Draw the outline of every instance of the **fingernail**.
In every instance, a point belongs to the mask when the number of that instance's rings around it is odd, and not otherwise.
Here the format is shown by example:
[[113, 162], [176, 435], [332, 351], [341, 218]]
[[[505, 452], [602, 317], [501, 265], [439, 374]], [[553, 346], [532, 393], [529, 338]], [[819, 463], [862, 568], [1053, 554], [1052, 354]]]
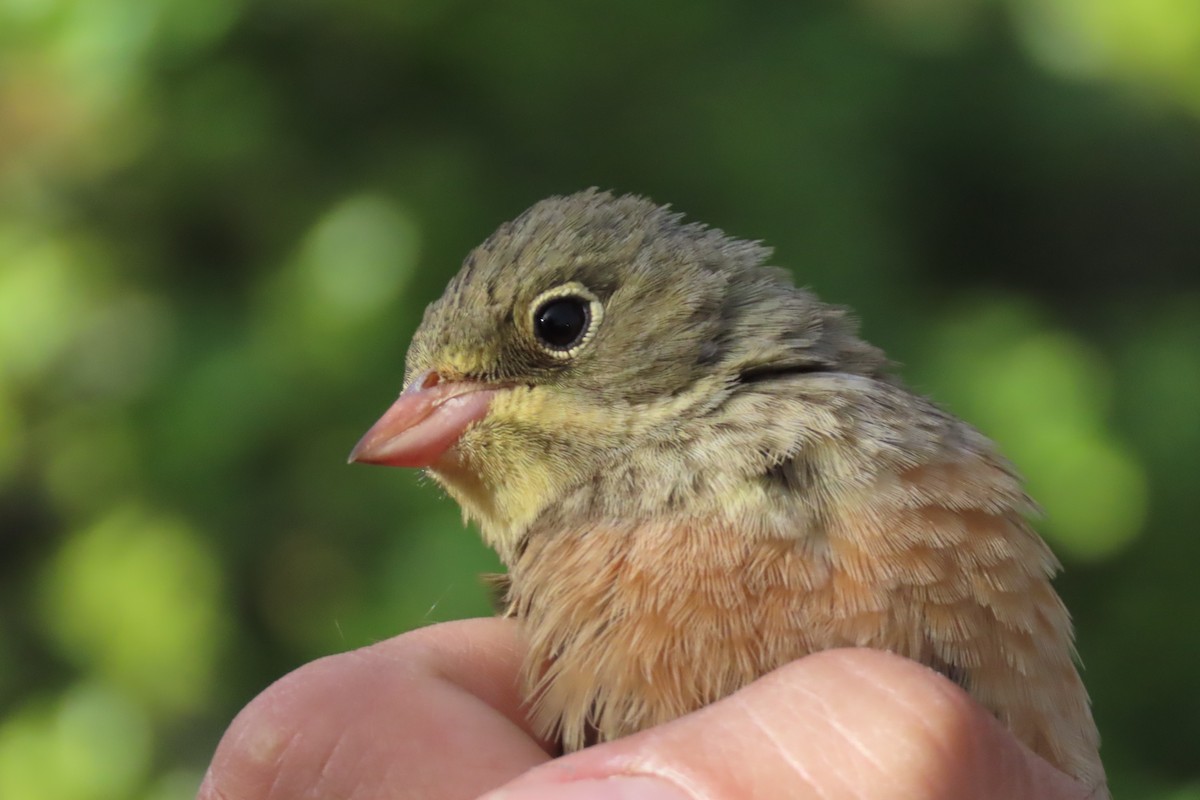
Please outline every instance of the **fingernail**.
[[641, 776], [614, 776], [608, 778], [587, 780], [500, 791], [486, 796], [482, 800], [695, 800], [671, 784], [656, 778]]

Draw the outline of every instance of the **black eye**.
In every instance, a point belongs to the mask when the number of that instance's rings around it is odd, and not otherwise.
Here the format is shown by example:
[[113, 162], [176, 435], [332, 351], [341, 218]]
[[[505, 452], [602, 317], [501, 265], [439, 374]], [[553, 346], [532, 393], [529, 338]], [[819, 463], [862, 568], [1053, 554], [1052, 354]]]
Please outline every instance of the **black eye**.
[[590, 324], [590, 305], [588, 301], [574, 296], [564, 296], [551, 299], [539, 307], [534, 316], [534, 331], [539, 340], [546, 345], [557, 350], [569, 350], [582, 340]]

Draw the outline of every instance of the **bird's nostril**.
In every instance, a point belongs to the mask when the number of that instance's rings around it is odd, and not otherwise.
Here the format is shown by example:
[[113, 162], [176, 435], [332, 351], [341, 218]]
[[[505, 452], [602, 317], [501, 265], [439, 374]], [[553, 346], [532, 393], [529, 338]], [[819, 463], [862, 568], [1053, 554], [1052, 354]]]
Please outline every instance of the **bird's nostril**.
[[434, 370], [429, 370], [416, 376], [403, 390], [402, 395], [408, 395], [435, 387], [442, 382], [441, 376]]

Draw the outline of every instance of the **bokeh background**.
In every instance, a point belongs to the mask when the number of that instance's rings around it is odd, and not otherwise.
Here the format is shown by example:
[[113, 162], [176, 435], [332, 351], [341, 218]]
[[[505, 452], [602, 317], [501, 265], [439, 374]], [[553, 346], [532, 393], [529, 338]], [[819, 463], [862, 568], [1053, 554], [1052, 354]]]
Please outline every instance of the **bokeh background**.
[[475, 574], [497, 566], [450, 502], [406, 471], [346, 467], [345, 453], [399, 390], [403, 352], [422, 311], [473, 245], [536, 199], [593, 185], [646, 194], [741, 236], [766, 240], [802, 283], [861, 312], [867, 335], [903, 363], [910, 382], [983, 428], [1020, 466], [1048, 512], [1042, 528], [1067, 567], [1058, 585], [1072, 610], [1117, 797], [1200, 799], [1200, 486], [1200, 4], [1193, 0], [867, 0], [815, 2], [585, 0], [576, 3], [342, 0], [0, 0], [0, 797], [15, 800], [190, 799], [224, 725], [263, 686], [307, 660], [489, 608]]

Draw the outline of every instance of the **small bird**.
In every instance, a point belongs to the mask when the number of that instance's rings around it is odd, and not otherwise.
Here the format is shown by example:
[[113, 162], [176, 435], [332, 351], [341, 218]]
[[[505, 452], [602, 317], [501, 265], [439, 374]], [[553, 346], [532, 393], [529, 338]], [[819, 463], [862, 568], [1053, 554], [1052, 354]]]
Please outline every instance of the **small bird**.
[[851, 315], [796, 286], [761, 244], [735, 239], [640, 197], [592, 191], [541, 200], [470, 253], [441, 298], [429, 306], [408, 352], [403, 393], [354, 448], [350, 461], [423, 468], [456, 500], [506, 566], [505, 612], [519, 620], [530, 645], [524, 669], [534, 722], [568, 752], [654, 726], [714, 702], [791, 660], [831, 647], [868, 647], [891, 651], [931, 667], [961, 686], [1035, 752], [1103, 797], [1105, 781], [1088, 696], [1076, 669], [1070, 616], [1049, 582], [1060, 564], [1026, 519], [1037, 511], [1015, 471], [983, 434], [904, 386], [882, 351], [860, 338]]

